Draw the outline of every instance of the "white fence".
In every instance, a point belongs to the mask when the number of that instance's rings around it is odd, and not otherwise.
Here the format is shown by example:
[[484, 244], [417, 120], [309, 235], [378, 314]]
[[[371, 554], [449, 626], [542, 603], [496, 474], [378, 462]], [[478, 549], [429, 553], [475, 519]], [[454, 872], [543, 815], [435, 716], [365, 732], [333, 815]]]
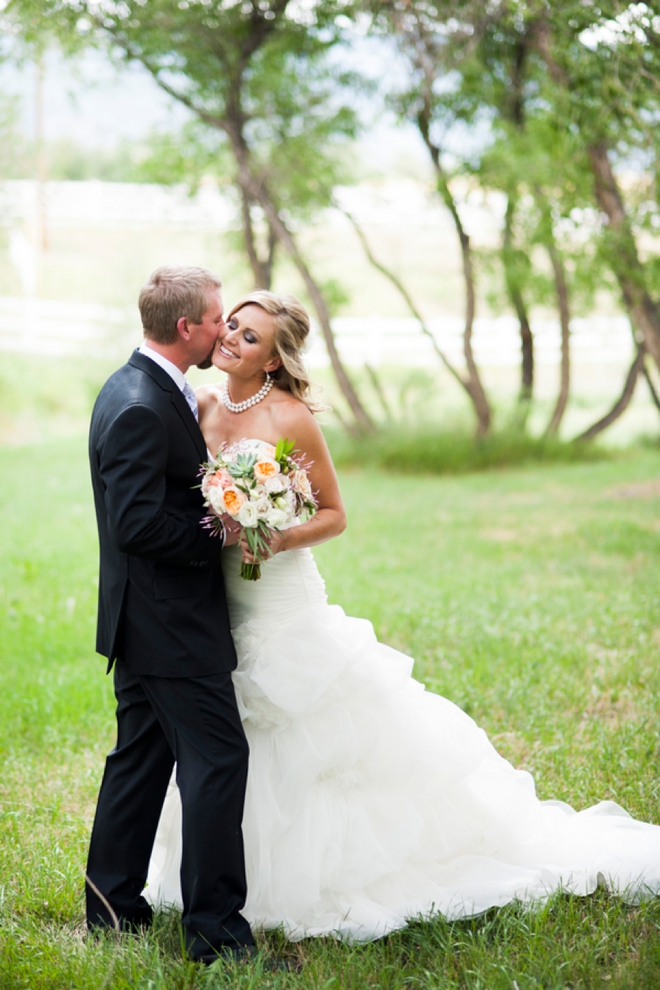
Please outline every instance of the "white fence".
[[[97, 305], [39, 299], [36, 295], [40, 260], [36, 248], [40, 209], [50, 228], [151, 229], [226, 231], [236, 219], [233, 202], [213, 185], [202, 186], [194, 198], [182, 187], [96, 182], [50, 182], [41, 188], [35, 181], [19, 180], [0, 183], [0, 224], [8, 230], [10, 261], [20, 275], [24, 297], [0, 297], [0, 351], [61, 355], [80, 353], [120, 359], [141, 337], [136, 305], [108, 309]], [[338, 348], [347, 365], [401, 365], [414, 367], [435, 366], [439, 363], [429, 340], [414, 320], [373, 317], [334, 319]], [[439, 203], [430, 203], [423, 185], [408, 180], [398, 180], [378, 186], [339, 190], [341, 201], [364, 222], [405, 232], [407, 227], [450, 228], [450, 219]], [[632, 355], [632, 338], [627, 318], [618, 315], [572, 320], [572, 353], [575, 364], [624, 365]], [[474, 349], [477, 362], [484, 367], [516, 367], [521, 359], [517, 323], [511, 316], [497, 319], [476, 319], [474, 331]], [[496, 240], [502, 203], [468, 199], [463, 209], [465, 222], [477, 240]], [[437, 316], [428, 323], [438, 345], [455, 364], [462, 367], [462, 321], [454, 316]], [[554, 366], [559, 362], [560, 328], [555, 320], [533, 321], [537, 364]], [[318, 367], [328, 364], [323, 340], [316, 332], [308, 354], [309, 366]], [[339, 213], [328, 215], [328, 223], [347, 223]]]
[[210, 231], [226, 229], [231, 222], [235, 212], [230, 200], [221, 194], [214, 184], [202, 185], [196, 195], [190, 197], [185, 186], [161, 186], [152, 184], [120, 183], [96, 181], [50, 181], [42, 187], [34, 180], [12, 180], [0, 183], [0, 225], [11, 228], [22, 222], [35, 223], [38, 211], [43, 210], [49, 226], [74, 228], [141, 229], [156, 227]]
[[[85, 354], [96, 357], [120, 359], [142, 338], [136, 307], [110, 308], [89, 304], [16, 297], [0, 297], [0, 350], [30, 354], [62, 355]], [[339, 352], [348, 365], [361, 366], [368, 363], [376, 367], [387, 365], [426, 367], [439, 364], [431, 343], [413, 319], [387, 319], [375, 316], [364, 318], [338, 318], [333, 321]], [[618, 316], [574, 320], [572, 327], [572, 356], [576, 363], [625, 365], [632, 355], [632, 338], [627, 318]], [[520, 344], [515, 320], [504, 317], [496, 320], [478, 319], [475, 326], [474, 349], [477, 362], [484, 367], [516, 367], [520, 360]], [[439, 317], [429, 323], [438, 344], [452, 361], [462, 367], [462, 323], [454, 317]], [[560, 337], [558, 324], [550, 320], [534, 322], [536, 362], [540, 365], [557, 365], [559, 358]], [[321, 334], [316, 330], [307, 355], [309, 367], [322, 367], [329, 364]]]

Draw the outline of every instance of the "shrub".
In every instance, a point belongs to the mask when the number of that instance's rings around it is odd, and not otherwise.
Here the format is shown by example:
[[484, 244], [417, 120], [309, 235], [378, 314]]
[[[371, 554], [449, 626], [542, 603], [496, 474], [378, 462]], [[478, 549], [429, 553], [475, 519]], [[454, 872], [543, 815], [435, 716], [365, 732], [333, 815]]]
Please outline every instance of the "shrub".
[[534, 437], [520, 431], [502, 430], [477, 440], [464, 426], [439, 428], [424, 424], [414, 428], [395, 427], [379, 429], [376, 434], [360, 437], [352, 437], [336, 429], [326, 428], [325, 433], [335, 464], [339, 467], [375, 467], [403, 473], [441, 474], [446, 473], [458, 474], [495, 468], [519, 466], [527, 463], [593, 461], [613, 456], [613, 452], [592, 444], [567, 442], [556, 438]]

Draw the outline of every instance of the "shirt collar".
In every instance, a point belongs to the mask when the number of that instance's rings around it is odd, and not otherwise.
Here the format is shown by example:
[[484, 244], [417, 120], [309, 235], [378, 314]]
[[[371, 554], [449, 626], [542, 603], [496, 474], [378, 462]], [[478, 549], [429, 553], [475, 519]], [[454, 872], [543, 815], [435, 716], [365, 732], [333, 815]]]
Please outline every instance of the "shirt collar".
[[179, 389], [183, 391], [187, 381], [185, 375], [178, 367], [165, 357], [153, 349], [148, 344], [144, 343], [137, 348], [139, 352], [153, 361], [161, 367], [173, 380]]

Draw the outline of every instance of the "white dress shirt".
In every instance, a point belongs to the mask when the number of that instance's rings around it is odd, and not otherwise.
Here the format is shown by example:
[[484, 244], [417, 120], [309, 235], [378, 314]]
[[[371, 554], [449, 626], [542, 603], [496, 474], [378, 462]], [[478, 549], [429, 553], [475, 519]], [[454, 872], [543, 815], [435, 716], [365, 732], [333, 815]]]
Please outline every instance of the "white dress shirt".
[[198, 417], [198, 405], [194, 391], [181, 370], [174, 364], [158, 352], [151, 348], [145, 342], [138, 347], [139, 353], [143, 354], [160, 366], [172, 379], [183, 394], [197, 420]]

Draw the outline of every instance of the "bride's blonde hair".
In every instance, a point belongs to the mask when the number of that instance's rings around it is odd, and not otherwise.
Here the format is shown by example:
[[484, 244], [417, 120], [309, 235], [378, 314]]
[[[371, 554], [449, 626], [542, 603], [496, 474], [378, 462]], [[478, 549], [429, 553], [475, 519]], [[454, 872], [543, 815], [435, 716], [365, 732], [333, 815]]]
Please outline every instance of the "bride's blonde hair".
[[226, 319], [228, 321], [234, 314], [247, 305], [256, 305], [273, 317], [275, 327], [274, 342], [274, 349], [283, 364], [275, 371], [269, 373], [276, 387], [291, 394], [302, 402], [314, 413], [327, 408], [311, 399], [311, 383], [300, 353], [304, 346], [310, 331], [310, 320], [307, 312], [298, 299], [292, 295], [279, 295], [267, 290], [255, 290], [234, 305]]

